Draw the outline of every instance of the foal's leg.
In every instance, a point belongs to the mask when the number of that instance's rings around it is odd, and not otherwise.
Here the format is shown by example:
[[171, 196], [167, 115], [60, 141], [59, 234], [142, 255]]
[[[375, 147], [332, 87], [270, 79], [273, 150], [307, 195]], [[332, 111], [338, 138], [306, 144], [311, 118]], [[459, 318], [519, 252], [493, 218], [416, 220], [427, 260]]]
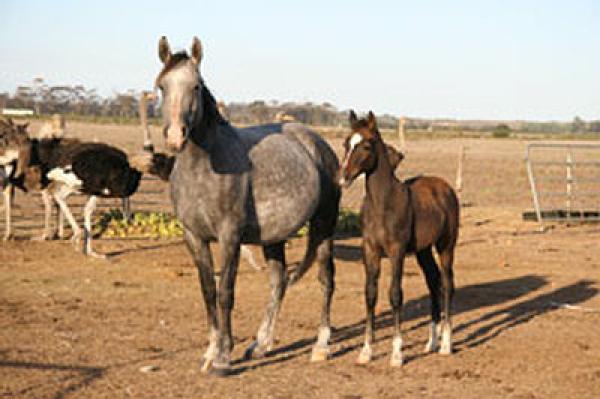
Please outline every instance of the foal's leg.
[[374, 314], [378, 293], [378, 284], [380, 273], [380, 267], [381, 253], [379, 248], [365, 239], [363, 239], [363, 258], [366, 276], [365, 291], [366, 311], [365, 342], [357, 361], [358, 364], [367, 364], [372, 359], [372, 343], [374, 339]]
[[285, 294], [287, 282], [287, 278], [285, 258], [285, 242], [275, 244], [262, 247], [263, 249], [265, 258], [271, 269], [270, 275], [271, 295], [270, 301], [267, 307], [265, 316], [257, 333], [256, 341], [250, 345], [246, 352], [245, 358], [261, 357], [270, 350], [273, 343], [274, 330], [281, 303]]
[[217, 353], [213, 363], [212, 373], [219, 376], [224, 376], [229, 374], [231, 360], [230, 355], [234, 345], [231, 328], [231, 314], [234, 304], [234, 293], [237, 271], [239, 264], [240, 244], [238, 232], [233, 229], [221, 235], [219, 242], [220, 250], [221, 272], [218, 297], [219, 315], [218, 321], [219, 333], [217, 345]]
[[3, 238], [5, 242], [12, 237], [12, 233], [11, 228], [12, 228], [11, 221], [11, 216], [12, 198], [14, 193], [12, 184], [8, 184], [3, 191], [4, 200], [5, 220], [5, 233]]
[[440, 274], [439, 269], [434, 259], [431, 247], [417, 253], [417, 260], [425, 276], [430, 295], [431, 309], [431, 321], [429, 338], [423, 351], [427, 353], [437, 351], [439, 344], [438, 329], [438, 325], [441, 319], [440, 314]]
[[390, 365], [393, 367], [401, 366], [403, 362], [402, 351], [402, 339], [401, 330], [402, 314], [403, 296], [402, 285], [403, 269], [405, 254], [405, 247], [400, 247], [390, 254], [391, 268], [392, 279], [389, 292], [389, 298], [393, 313], [394, 331], [392, 354], [390, 361]]
[[186, 244], [192, 256], [198, 271], [198, 276], [203, 297], [206, 309], [207, 321], [207, 325], [209, 329], [209, 345], [204, 355], [204, 361], [201, 369], [205, 372], [209, 370], [217, 353], [217, 344], [218, 332], [216, 302], [217, 294], [215, 280], [213, 263], [208, 241], [201, 240], [195, 237], [193, 233], [186, 229], [184, 235]]
[[442, 340], [440, 349], [440, 353], [448, 355], [452, 353], [452, 341], [451, 308], [451, 304], [454, 293], [453, 268], [454, 252], [454, 247], [451, 246], [439, 252], [442, 274], [442, 282], [444, 302], [444, 309], [442, 323]]
[[329, 354], [329, 349], [328, 344], [331, 333], [330, 322], [330, 315], [331, 303], [335, 287], [335, 267], [333, 259], [333, 240], [327, 239], [320, 244], [317, 251], [317, 258], [320, 268], [318, 278], [324, 295], [323, 300], [320, 325], [317, 342], [313, 348], [311, 357], [311, 361], [321, 361], [326, 360]]

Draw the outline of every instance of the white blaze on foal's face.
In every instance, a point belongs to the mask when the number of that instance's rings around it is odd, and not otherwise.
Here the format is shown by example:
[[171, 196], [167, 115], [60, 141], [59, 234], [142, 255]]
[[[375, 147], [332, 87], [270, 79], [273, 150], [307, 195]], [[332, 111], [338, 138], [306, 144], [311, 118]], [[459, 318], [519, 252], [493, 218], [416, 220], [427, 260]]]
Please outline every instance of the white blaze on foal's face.
[[344, 159], [343, 166], [346, 167], [350, 157], [352, 153], [358, 144], [363, 140], [363, 136], [362, 135], [358, 133], [354, 133], [350, 138], [349, 143], [348, 141], [349, 146], [346, 155]]

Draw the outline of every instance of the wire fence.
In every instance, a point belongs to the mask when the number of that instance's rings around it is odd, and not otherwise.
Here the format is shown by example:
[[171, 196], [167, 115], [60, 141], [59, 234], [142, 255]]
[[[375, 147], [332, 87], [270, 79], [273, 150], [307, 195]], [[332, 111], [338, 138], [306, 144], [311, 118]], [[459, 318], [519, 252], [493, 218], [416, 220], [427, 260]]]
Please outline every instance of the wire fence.
[[600, 144], [572, 143], [534, 143], [527, 146], [525, 161], [531, 189], [535, 219], [540, 223], [541, 229], [545, 228], [544, 221], [600, 221]]

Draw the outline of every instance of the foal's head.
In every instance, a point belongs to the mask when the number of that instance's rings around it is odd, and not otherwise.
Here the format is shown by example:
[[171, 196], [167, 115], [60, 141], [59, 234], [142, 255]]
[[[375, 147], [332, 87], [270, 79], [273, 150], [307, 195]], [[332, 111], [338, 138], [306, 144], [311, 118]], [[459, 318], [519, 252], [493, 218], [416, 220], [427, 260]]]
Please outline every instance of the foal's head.
[[185, 51], [172, 54], [165, 36], [160, 39], [158, 49], [159, 57], [164, 66], [157, 78], [155, 84], [161, 91], [163, 96], [162, 111], [164, 125], [163, 130], [167, 145], [171, 150], [180, 151], [188, 137], [191, 129], [202, 117], [203, 106], [201, 92], [203, 83], [199, 71], [199, 65], [202, 58], [202, 46], [198, 38], [194, 37], [191, 48], [190, 56]]
[[[371, 171], [376, 167], [378, 160], [378, 154], [375, 148], [376, 141], [381, 141], [381, 137], [379, 132], [374, 114], [370, 111], [367, 118], [358, 119], [354, 111], [350, 111], [349, 122], [350, 122], [351, 132], [344, 142], [345, 154], [341, 167], [339, 184], [346, 187], [350, 186], [354, 179], [363, 173], [367, 173]], [[405, 157], [401, 152], [390, 146], [384, 144], [386, 149], [385, 156], [393, 171]]]

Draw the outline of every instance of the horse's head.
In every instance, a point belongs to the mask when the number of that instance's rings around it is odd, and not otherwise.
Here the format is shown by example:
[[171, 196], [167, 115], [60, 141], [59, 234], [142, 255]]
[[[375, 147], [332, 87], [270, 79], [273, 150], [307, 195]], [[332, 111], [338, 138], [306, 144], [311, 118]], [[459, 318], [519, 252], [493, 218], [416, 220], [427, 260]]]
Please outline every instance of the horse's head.
[[202, 46], [198, 38], [194, 37], [189, 56], [185, 51], [172, 54], [165, 36], [160, 39], [158, 49], [159, 57], [163, 64], [163, 68], [157, 78], [155, 84], [163, 94], [162, 110], [164, 125], [163, 129], [167, 145], [171, 150], [180, 151], [185, 143], [192, 128], [203, 116], [203, 111], [201, 91], [203, 83], [199, 71], [199, 66], [202, 56]]
[[348, 187], [356, 177], [371, 170], [375, 167], [377, 160], [377, 155], [375, 149], [375, 142], [379, 137], [379, 133], [374, 114], [370, 111], [366, 119], [364, 118], [358, 119], [354, 111], [350, 111], [349, 119], [351, 131], [344, 143], [345, 153], [340, 170], [340, 174], [339, 185]]

